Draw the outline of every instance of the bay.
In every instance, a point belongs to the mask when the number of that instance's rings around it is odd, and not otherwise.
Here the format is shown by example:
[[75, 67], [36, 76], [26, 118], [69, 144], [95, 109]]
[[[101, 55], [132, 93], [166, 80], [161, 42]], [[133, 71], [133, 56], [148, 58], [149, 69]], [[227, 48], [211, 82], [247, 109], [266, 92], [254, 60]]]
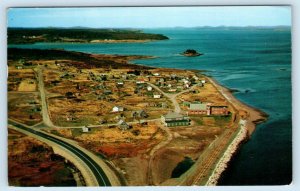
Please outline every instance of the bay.
[[[259, 125], [249, 141], [243, 145], [230, 164], [230, 166], [220, 181], [219, 185], [280, 185], [292, 183], [292, 98], [291, 93], [292, 89], [291, 82], [291, 30], [286, 28], [256, 28], [250, 27], [240, 28], [220, 27], [214, 28], [208, 27], [206, 28], [176, 28], [144, 29], [145, 32], [167, 35], [169, 40], [140, 43], [93, 44], [41, 43], [26, 45], [9, 45], [9, 47], [46, 49], [62, 49], [89, 53], [135, 55], [147, 55], [158, 56], [154, 59], [142, 60], [135, 60], [134, 63], [158, 67], [205, 70], [207, 75], [212, 76], [221, 84], [229, 88], [238, 90], [234, 95], [239, 99], [247, 104], [266, 112], [269, 116], [268, 121]], [[197, 57], [185, 57], [179, 54], [187, 49], [195, 49], [205, 55]]]

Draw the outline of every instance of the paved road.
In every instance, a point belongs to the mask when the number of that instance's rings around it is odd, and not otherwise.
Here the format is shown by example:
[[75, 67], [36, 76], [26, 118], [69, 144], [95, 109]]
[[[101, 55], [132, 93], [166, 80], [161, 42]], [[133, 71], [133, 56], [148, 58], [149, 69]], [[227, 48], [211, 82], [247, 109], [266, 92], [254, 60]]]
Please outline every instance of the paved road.
[[25, 126], [15, 122], [9, 120], [9, 124], [14, 126], [18, 128], [26, 131], [46, 139], [55, 143], [63, 147], [72, 152], [76, 155], [87, 165], [88, 165], [91, 170], [95, 176], [100, 187], [101, 186], [111, 186], [111, 184], [109, 180], [104, 172], [98, 164], [90, 157], [79, 149], [72, 145], [66, 142], [51, 136], [43, 133], [39, 131], [25, 127]]

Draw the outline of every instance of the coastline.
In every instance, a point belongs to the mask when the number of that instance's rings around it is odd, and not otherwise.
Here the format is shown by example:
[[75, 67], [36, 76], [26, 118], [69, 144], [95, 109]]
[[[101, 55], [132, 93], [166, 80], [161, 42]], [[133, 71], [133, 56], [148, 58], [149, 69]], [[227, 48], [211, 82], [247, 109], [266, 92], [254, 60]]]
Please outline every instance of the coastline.
[[229, 89], [220, 85], [216, 80], [211, 77], [206, 77], [230, 103], [238, 112], [242, 111], [246, 111], [247, 115], [241, 118], [239, 122], [238, 132], [234, 133], [233, 138], [230, 142], [228, 146], [214, 168], [211, 175], [209, 176], [208, 181], [204, 184], [207, 186], [216, 186], [222, 175], [226, 170], [231, 160], [239, 149], [243, 142], [247, 140], [253, 133], [255, 129], [257, 124], [267, 121], [268, 116], [267, 114], [255, 108], [243, 103], [234, 96]]
[[[212, 174], [211, 171], [206, 175], [210, 177], [209, 178], [205, 185], [216, 185], [222, 174], [225, 171], [228, 164], [234, 155], [238, 150], [241, 143], [247, 139], [254, 131], [257, 124], [262, 122], [267, 119], [267, 114], [242, 102], [235, 97], [234, 96], [231, 90], [221, 85], [212, 77], [202, 74], [219, 92], [223, 96], [234, 109], [237, 115], [243, 122], [240, 128], [234, 128], [235, 131], [231, 137], [228, 141], [228, 146], [220, 154], [224, 153], [218, 161], [217, 157], [214, 161], [214, 165], [210, 166], [213, 168]], [[136, 66], [150, 69], [161, 68], [159, 67], [152, 67], [131, 63], [130, 60], [141, 59], [148, 59], [154, 57], [142, 56], [130, 56], [114, 55], [100, 54], [84, 53], [80, 53], [96, 59], [101, 59], [105, 58], [109, 60], [114, 60], [121, 68], [123, 63], [124, 67], [132, 66]], [[161, 69], [176, 70], [181, 70], [183, 69], [163, 68]], [[65, 52], [70, 52], [69, 50]], [[188, 71], [193, 71], [192, 69]]]
[[209, 80], [218, 90], [229, 102], [237, 111], [246, 111], [247, 113], [246, 117], [245, 115], [245, 119], [247, 122], [246, 127], [247, 125], [247, 130], [249, 134], [249, 137], [253, 133], [255, 129], [257, 124], [261, 123], [267, 120], [268, 116], [269, 115], [262, 111], [261, 111], [258, 109], [248, 105], [244, 103], [239, 100], [231, 93], [230, 89], [227, 88], [219, 84], [216, 80], [211, 77], [207, 77]]

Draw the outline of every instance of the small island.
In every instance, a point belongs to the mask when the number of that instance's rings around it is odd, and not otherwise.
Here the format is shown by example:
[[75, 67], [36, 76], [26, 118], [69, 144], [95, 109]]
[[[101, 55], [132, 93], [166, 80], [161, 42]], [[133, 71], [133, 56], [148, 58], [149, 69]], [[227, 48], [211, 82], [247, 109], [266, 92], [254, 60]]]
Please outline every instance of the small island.
[[182, 53], [184, 56], [193, 57], [203, 55], [203, 53], [200, 53], [193, 49], [188, 49]]

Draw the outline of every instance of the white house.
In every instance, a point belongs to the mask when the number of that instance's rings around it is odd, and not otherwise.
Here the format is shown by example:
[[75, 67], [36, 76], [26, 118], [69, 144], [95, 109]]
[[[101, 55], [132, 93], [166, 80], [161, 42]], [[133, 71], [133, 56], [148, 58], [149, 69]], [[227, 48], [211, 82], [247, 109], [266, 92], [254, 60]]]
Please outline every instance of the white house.
[[178, 90], [174, 88], [172, 88], [167, 91], [172, 92], [176, 92]]
[[153, 88], [151, 86], [147, 86], [147, 90], [150, 91], [152, 91]]
[[192, 77], [196, 80], [198, 80], [200, 79], [196, 76], [194, 76]]
[[159, 73], [155, 73], [152, 75], [156, 76], [160, 76], [160, 74]]
[[201, 83], [204, 84], [207, 82], [205, 80], [201, 80]]
[[124, 85], [124, 82], [123, 81], [117, 81], [117, 85], [122, 85], [120, 86]]
[[155, 93], [154, 95], [153, 93], [153, 98], [157, 99], [161, 98], [161, 94]]
[[188, 84], [189, 82], [189, 80], [185, 79], [181, 80], [185, 83], [183, 84]]
[[90, 128], [86, 127], [82, 127], [82, 132], [84, 132], [85, 133], [90, 131]]
[[124, 111], [124, 108], [121, 106], [114, 106], [112, 110], [112, 112], [117, 112]]

